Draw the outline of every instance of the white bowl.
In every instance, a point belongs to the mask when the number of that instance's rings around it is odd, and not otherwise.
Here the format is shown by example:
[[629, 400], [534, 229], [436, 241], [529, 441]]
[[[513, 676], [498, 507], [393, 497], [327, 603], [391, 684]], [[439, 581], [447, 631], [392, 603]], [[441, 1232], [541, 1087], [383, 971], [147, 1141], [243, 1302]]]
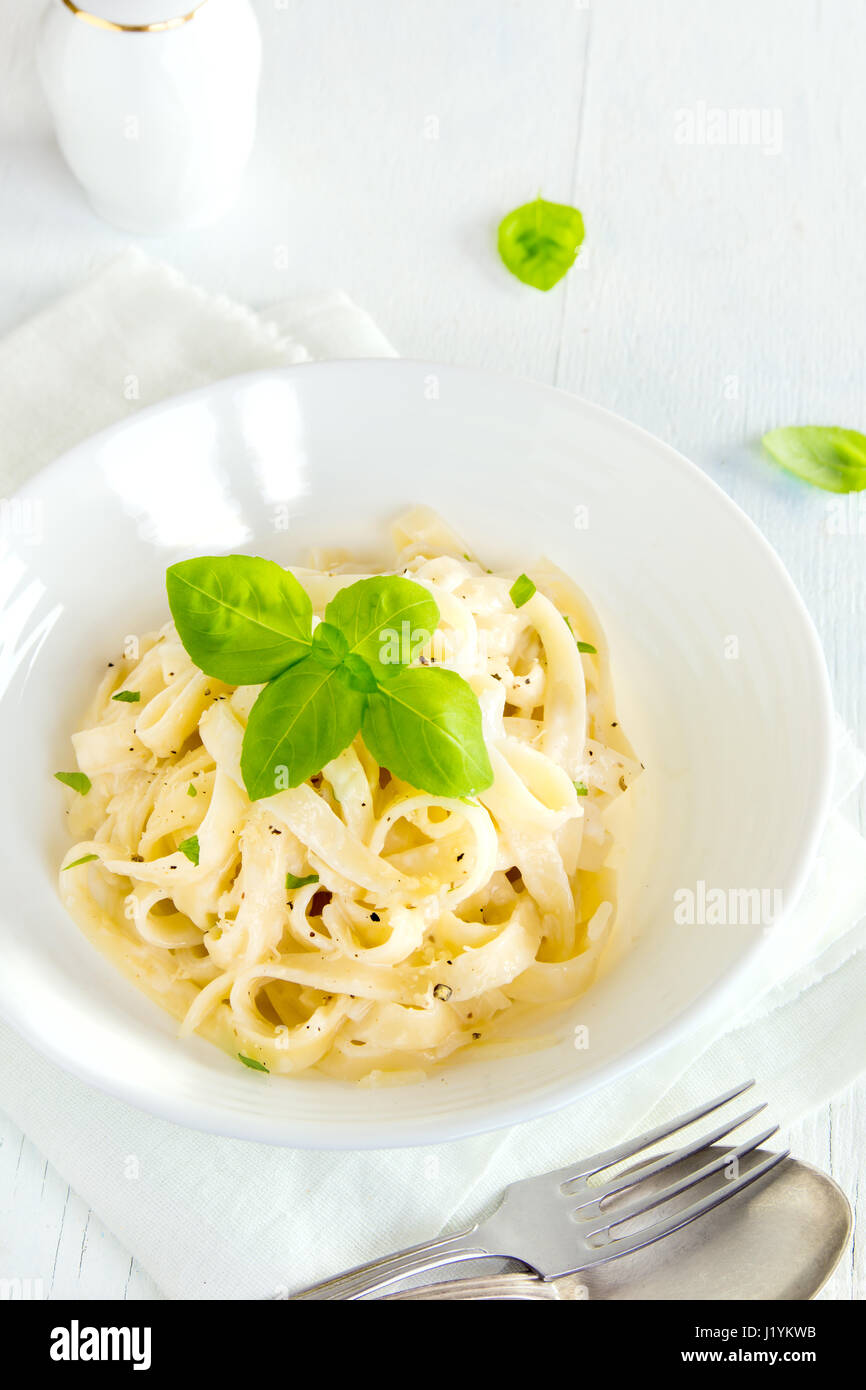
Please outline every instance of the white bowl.
[[[814, 629], [780, 562], [750, 522], [703, 474], [665, 445], [601, 409], [546, 387], [471, 370], [405, 362], [368, 361], [305, 366], [236, 377], [152, 408], [84, 443], [39, 474], [6, 509], [10, 548], [3, 565], [0, 755], [7, 777], [0, 828], [5, 864], [0, 929], [0, 1012], [46, 1055], [91, 1083], [158, 1115], [222, 1134], [309, 1147], [383, 1147], [439, 1141], [526, 1119], [564, 1104], [628, 1069], [738, 997], [738, 977], [759, 948], [780, 949], [766, 926], [677, 925], [674, 894], [697, 887], [778, 890], [790, 910], [804, 881], [826, 808], [831, 766], [831, 708], [825, 668]], [[55, 870], [67, 843], [55, 770], [72, 765], [68, 735], [119, 639], [165, 620], [165, 566], [186, 555], [239, 549], [299, 562], [312, 544], [344, 545], [358, 555], [385, 554], [385, 523], [416, 501], [436, 507], [488, 564], [524, 567], [544, 552], [589, 592], [609, 633], [622, 721], [648, 770], [633, 790], [632, 834], [621, 880], [621, 920], [612, 963], [566, 1021], [558, 1044], [513, 1058], [470, 1061], [415, 1085], [376, 1091], [324, 1080], [270, 1078], [250, 1071], [202, 1040], [177, 1041], [175, 1023], [96, 953], [58, 902]], [[575, 1047], [575, 1023], [588, 1029], [589, 1047]]]

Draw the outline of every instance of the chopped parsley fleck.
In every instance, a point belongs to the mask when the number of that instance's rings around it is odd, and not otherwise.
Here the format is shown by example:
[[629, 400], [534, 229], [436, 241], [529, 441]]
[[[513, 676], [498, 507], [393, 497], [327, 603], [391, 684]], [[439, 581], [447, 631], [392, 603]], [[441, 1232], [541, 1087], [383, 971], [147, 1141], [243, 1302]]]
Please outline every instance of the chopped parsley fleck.
[[92, 853], [84, 856], [76, 860], [65, 866], [63, 871], [73, 868], [98, 859], [100, 857], [96, 854]]
[[563, 615], [565, 622], [575, 639], [578, 651], [587, 654], [597, 654], [597, 650], [593, 645], [577, 639], [573, 626], [570, 619], [567, 615]]
[[532, 580], [525, 574], [521, 574], [514, 583], [509, 592], [515, 607], [520, 608], [533, 597], [536, 591], [536, 587]]
[[178, 846], [178, 850], [184, 854], [196, 867], [199, 863], [200, 851], [198, 836], [194, 834], [190, 837], [182, 842]]
[[286, 878], [286, 889], [296, 889], [319, 882], [319, 875], [315, 873], [302, 877], [297, 877], [291, 873], [287, 873]]
[[86, 774], [79, 772], [58, 772], [54, 774], [56, 779], [78, 793], [84, 795], [90, 791], [92, 784], [89, 778]]
[[269, 1068], [264, 1064], [256, 1059], [251, 1058], [239, 1053], [238, 1058], [244, 1065], [251, 1069], [264, 1072], [269, 1074]]

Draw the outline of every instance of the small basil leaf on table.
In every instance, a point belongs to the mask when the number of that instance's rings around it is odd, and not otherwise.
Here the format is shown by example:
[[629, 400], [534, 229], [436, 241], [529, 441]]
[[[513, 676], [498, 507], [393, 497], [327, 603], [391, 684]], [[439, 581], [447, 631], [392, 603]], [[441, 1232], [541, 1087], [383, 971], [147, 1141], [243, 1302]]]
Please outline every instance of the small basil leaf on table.
[[254, 801], [301, 784], [317, 773], [352, 741], [360, 726], [364, 695], [351, 687], [342, 669], [311, 654], [267, 685], [259, 695], [251, 710], [242, 746], [241, 772], [250, 799]]
[[430, 794], [451, 797], [471, 795], [491, 785], [494, 777], [483, 738], [480, 705], [471, 687], [457, 673], [443, 668], [406, 668], [380, 686], [377, 693], [368, 697], [361, 727], [365, 745], [378, 763], [397, 777]]
[[524, 283], [542, 291], [548, 291], [561, 280], [574, 263], [584, 238], [584, 225], [581, 213], [572, 206], [550, 202], [539, 197], [507, 214], [500, 224], [498, 232], [498, 247], [500, 255], [508, 270]]
[[389, 677], [410, 663], [420, 648], [429, 640], [439, 623], [439, 609], [431, 595], [422, 585], [399, 576], [374, 576], [356, 582], [338, 592], [325, 609], [325, 621], [339, 628], [347, 640], [349, 653], [362, 657], [377, 677]]
[[169, 568], [165, 577], [169, 604], [181, 641], [193, 662], [207, 674], [234, 685], [258, 684], [270, 679], [304, 657], [311, 650], [312, 602], [295, 577], [275, 562], [258, 557], [235, 555], [219, 557], [202, 557], [185, 560]]
[[858, 431], [836, 427], [806, 426], [779, 428], [764, 434], [762, 442], [775, 461], [805, 481], [826, 490], [838, 493], [847, 493], [866, 489], [866, 437]]

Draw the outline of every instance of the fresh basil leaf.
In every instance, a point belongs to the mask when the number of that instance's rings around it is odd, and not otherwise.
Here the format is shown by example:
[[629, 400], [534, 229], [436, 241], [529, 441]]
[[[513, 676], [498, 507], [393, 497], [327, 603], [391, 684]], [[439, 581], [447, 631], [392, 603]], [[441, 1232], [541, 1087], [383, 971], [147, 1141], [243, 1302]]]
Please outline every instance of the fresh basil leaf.
[[285, 886], [287, 890], [296, 889], [316, 883], [320, 881], [319, 875], [315, 873], [302, 877], [298, 877], [289, 872], [286, 876]]
[[322, 662], [318, 655], [312, 654], [264, 687], [251, 710], [242, 746], [241, 771], [248, 794], [254, 801], [302, 783], [319, 771], [350, 743], [359, 729], [365, 696], [351, 687], [342, 669]]
[[79, 772], [58, 772], [53, 775], [58, 781], [82, 795], [86, 794], [90, 791], [92, 784], [90, 779], [86, 774]]
[[500, 224], [498, 234], [499, 253], [508, 270], [524, 283], [543, 291], [547, 291], [560, 281], [574, 263], [584, 237], [584, 225], [581, 213], [572, 206], [550, 202], [539, 197], [509, 213]]
[[779, 428], [766, 433], [762, 440], [764, 446], [776, 462], [805, 481], [822, 489], [838, 493], [847, 493], [866, 489], [866, 436], [858, 431], [836, 427], [805, 426]]
[[378, 683], [374, 674], [367, 662], [359, 655], [351, 652], [344, 660], [342, 664], [343, 673], [352, 689], [365, 694], [374, 693], [378, 688]]
[[254, 1069], [265, 1073], [269, 1073], [269, 1069], [266, 1065], [259, 1061], [239, 1053], [238, 1057], [241, 1062], [250, 1069]]
[[368, 697], [362, 720], [362, 736], [371, 755], [395, 776], [430, 794], [459, 798], [482, 790], [492, 783], [493, 775], [483, 738], [480, 705], [471, 687], [457, 673], [443, 668], [419, 667], [405, 669], [381, 685], [377, 693]]
[[96, 854], [92, 853], [84, 856], [64, 866], [63, 871], [79, 866], [98, 859], [100, 857]]
[[112, 700], [121, 702], [132, 703], [140, 702], [140, 692], [136, 691], [121, 691], [111, 696]]
[[533, 597], [536, 592], [536, 586], [527, 575], [521, 574], [511, 587], [509, 593], [515, 608], [520, 608]]
[[311, 644], [312, 602], [295, 577], [273, 561], [257, 557], [233, 555], [221, 557], [201, 557], [183, 561], [169, 568], [165, 577], [169, 604], [181, 641], [194, 663], [206, 673], [233, 685], [259, 684], [279, 674], [308, 654]]
[[195, 866], [199, 865], [200, 852], [199, 841], [197, 835], [192, 835], [178, 845], [178, 850], [184, 854]]
[[588, 795], [588, 788], [583, 782], [575, 782], [574, 785], [577, 796], [584, 796]]
[[312, 644], [312, 651], [322, 663], [337, 666], [348, 653], [349, 649], [347, 638], [339, 628], [325, 621], [318, 624], [313, 631]]
[[431, 595], [422, 585], [399, 576], [372, 576], [358, 581], [339, 591], [325, 609], [325, 620], [340, 629], [347, 639], [349, 653], [362, 657], [377, 677], [391, 677], [412, 661], [420, 648], [429, 640], [439, 623], [439, 609]]

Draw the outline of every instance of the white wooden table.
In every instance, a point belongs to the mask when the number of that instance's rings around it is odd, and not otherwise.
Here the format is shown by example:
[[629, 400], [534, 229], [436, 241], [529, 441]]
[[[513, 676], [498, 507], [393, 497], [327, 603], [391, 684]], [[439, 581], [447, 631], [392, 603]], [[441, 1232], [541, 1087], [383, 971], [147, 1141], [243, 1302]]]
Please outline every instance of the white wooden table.
[[[256, 0], [266, 44], [260, 136], [242, 204], [218, 227], [148, 245], [200, 284], [257, 306], [338, 283], [373, 314], [403, 354], [507, 369], [567, 388], [614, 409], [683, 449], [749, 512], [781, 554], [813, 613], [825, 644], [840, 714], [866, 744], [862, 622], [866, 606], [866, 503], [837, 513], [829, 496], [789, 484], [759, 457], [753, 440], [776, 423], [818, 422], [866, 426], [864, 375], [866, 164], [865, 7], [857, 0], [665, 0], [439, 0]], [[90, 214], [53, 144], [31, 57], [38, 5], [0, 0], [0, 333], [34, 312], [129, 242]], [[45, 1282], [50, 1297], [158, 1297], [149, 1278], [9, 1122], [0, 1125], [0, 1256]], [[496, 260], [495, 227], [501, 214], [540, 191], [583, 208], [587, 249], [563, 286], [542, 296], [510, 279]], [[832, 1172], [856, 1203], [866, 1103], [862, 1082], [788, 1134], [794, 1153]], [[838, 1299], [863, 1298], [865, 1256], [855, 1243], [824, 1295]]]

